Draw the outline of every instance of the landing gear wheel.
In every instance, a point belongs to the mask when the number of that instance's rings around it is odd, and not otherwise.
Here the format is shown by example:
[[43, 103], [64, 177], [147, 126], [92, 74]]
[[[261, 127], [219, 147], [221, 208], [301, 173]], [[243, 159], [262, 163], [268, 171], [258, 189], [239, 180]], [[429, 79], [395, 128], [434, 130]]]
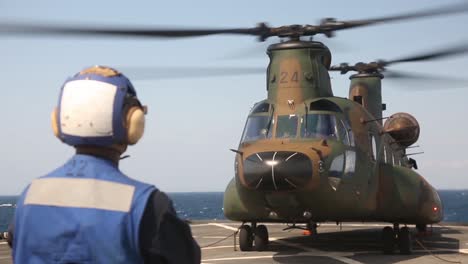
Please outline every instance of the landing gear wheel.
[[394, 253], [395, 245], [395, 235], [394, 231], [392, 227], [386, 226], [388, 227], [383, 228], [382, 233], [382, 242], [383, 250], [384, 254], [392, 254]]
[[252, 250], [253, 242], [253, 233], [251, 227], [248, 225], [242, 225], [239, 232], [239, 246], [241, 251], [250, 251]]
[[401, 254], [405, 254], [407, 255], [412, 253], [412, 239], [411, 234], [408, 227], [403, 227], [402, 229], [401, 227], [398, 237], [398, 246]]
[[420, 233], [426, 233], [427, 231], [427, 225], [425, 224], [416, 224], [416, 228], [419, 234]]
[[254, 240], [255, 250], [260, 251], [266, 250], [269, 242], [268, 231], [266, 226], [264, 225], [260, 225], [256, 227], [254, 235]]

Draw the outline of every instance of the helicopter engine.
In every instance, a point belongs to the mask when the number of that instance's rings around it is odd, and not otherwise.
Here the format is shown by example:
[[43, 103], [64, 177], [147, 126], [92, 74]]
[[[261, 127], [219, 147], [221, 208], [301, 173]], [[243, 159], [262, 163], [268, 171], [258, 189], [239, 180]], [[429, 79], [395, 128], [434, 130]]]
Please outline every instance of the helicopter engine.
[[388, 133], [392, 138], [396, 140], [397, 143], [405, 147], [407, 147], [413, 144], [418, 140], [420, 132], [420, 127], [416, 119], [411, 115], [407, 113], [400, 112], [392, 115], [386, 121], [384, 125], [384, 133]]

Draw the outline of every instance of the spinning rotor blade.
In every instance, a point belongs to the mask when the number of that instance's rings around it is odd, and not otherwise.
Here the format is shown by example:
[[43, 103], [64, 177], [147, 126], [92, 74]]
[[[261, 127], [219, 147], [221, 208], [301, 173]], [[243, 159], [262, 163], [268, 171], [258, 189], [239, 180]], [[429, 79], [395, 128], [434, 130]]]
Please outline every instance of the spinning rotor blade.
[[[361, 73], [373, 73], [380, 72], [385, 73], [386, 71], [386, 67], [390, 65], [405, 62], [414, 62], [427, 61], [441, 59], [447, 57], [465, 54], [468, 53], [468, 44], [463, 44], [461, 45], [453, 46], [446, 48], [424, 53], [418, 55], [414, 55], [392, 60], [378, 60], [373, 62], [367, 63], [360, 62], [353, 65], [351, 65], [344, 63], [336, 65], [330, 67], [330, 71], [340, 71], [343, 75], [350, 71], [353, 71]], [[385, 75], [386, 77], [390, 77], [386, 74]], [[393, 76], [396, 77], [397, 75]]]
[[163, 38], [178, 38], [204, 36], [219, 34], [232, 34], [259, 35], [262, 28], [258, 27], [254, 28], [222, 29], [176, 29], [162, 28], [158, 29], [138, 28], [108, 28], [86, 27], [75, 27], [59, 26], [43, 24], [43, 25], [19, 23], [0, 23], [0, 33], [32, 34], [69, 35], [110, 36], [156, 37]]
[[468, 53], [468, 44], [463, 44], [465, 45], [454, 46], [456, 47], [451, 47], [435, 51], [412, 56], [405, 57], [398, 59], [388, 61], [384, 61], [385, 65], [386, 66], [392, 64], [404, 62], [411, 62], [426, 61], [439, 59], [452, 56], [459, 55], [466, 53]]
[[[385, 79], [389, 79], [393, 81], [399, 82], [403, 82], [408, 83], [408, 82], [417, 81], [419, 85], [412, 85], [412, 90], [431, 90], [448, 89], [463, 88], [468, 87], [468, 79], [460, 79], [451, 77], [434, 75], [415, 73], [404, 72], [400, 71], [386, 70], [384, 73]], [[422, 81], [424, 84], [420, 85]]]
[[208, 29], [170, 28], [158, 28], [154, 29], [144, 28], [107, 28], [72, 26], [61, 26], [31, 23], [30, 24], [5, 22], [0, 24], [0, 33], [31, 34], [66, 35], [117, 36], [176, 38], [204, 36], [222, 34], [232, 34], [257, 36], [262, 41], [272, 36], [287, 37], [296, 39], [302, 36], [312, 36], [318, 34], [324, 34], [329, 37], [333, 36], [333, 31], [372, 25], [382, 23], [420, 18], [459, 13], [468, 11], [468, 3], [453, 5], [400, 15], [390, 16], [372, 19], [341, 21], [331, 18], [323, 19], [319, 25], [294, 25], [278, 27], [270, 27], [263, 23], [258, 24], [258, 27], [248, 28]]
[[260, 74], [264, 74], [267, 70], [263, 67], [193, 67], [118, 67], [119, 71], [122, 71], [126, 75], [130, 76], [132, 80], [164, 79], [173, 79], [196, 78], [224, 76], [236, 76]]
[[329, 22], [329, 24], [333, 27], [332, 30], [350, 29], [351, 28], [366, 26], [382, 23], [397, 21], [408, 20], [427, 17], [443, 15], [459, 13], [468, 11], [468, 6], [467, 2], [462, 4], [454, 5], [424, 10], [422, 11], [392, 16], [370, 19], [361, 20], [339, 21], [334, 21], [331, 19], [326, 19], [325, 23]]
[[446, 82], [456, 84], [461, 84], [468, 85], [468, 80], [466, 79], [460, 79], [451, 77], [427, 74], [413, 73], [401, 71], [387, 70], [385, 72], [385, 79], [406, 80], [418, 80], [437, 81]]

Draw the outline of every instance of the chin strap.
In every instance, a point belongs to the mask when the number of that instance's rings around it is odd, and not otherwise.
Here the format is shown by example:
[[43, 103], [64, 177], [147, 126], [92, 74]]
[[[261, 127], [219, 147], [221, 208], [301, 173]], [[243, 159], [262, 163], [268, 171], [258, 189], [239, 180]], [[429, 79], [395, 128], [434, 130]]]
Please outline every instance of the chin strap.
[[121, 160], [125, 159], [130, 157], [130, 155], [123, 155], [125, 156], [121, 156], [120, 159]]

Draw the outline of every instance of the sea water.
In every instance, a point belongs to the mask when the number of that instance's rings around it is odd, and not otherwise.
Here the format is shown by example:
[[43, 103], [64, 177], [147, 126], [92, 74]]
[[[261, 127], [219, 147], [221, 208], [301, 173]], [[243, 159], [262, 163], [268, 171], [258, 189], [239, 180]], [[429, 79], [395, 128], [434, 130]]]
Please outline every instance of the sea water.
[[[194, 192], [192, 193], [168, 193], [180, 218], [191, 220], [215, 220], [225, 219], [223, 212], [223, 192]], [[468, 223], [468, 190], [443, 190], [438, 192], [443, 202], [445, 216], [443, 221], [447, 222], [464, 223]], [[0, 196], [0, 232], [5, 231], [12, 220], [16, 206], [17, 196]]]

